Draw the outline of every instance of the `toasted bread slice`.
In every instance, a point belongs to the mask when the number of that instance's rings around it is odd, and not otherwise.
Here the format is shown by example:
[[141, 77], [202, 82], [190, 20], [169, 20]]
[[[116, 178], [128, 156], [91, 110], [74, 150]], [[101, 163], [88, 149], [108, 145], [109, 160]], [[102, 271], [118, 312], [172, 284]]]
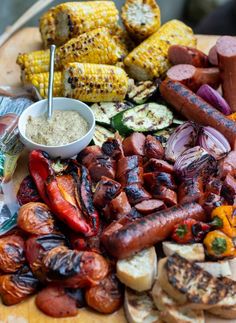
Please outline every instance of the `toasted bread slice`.
[[186, 307], [182, 307], [177, 304], [166, 292], [164, 292], [159, 283], [158, 279], [157, 279], [154, 284], [152, 291], [152, 294], [153, 300], [155, 304], [160, 311], [162, 320], [167, 323], [203, 323], [205, 322], [204, 313], [202, 310], [193, 310]]
[[153, 301], [151, 296], [146, 292], [137, 292], [132, 290], [126, 287], [125, 294], [124, 306], [126, 317], [129, 323], [163, 323], [163, 322], [160, 318], [160, 313], [156, 307]]
[[211, 274], [215, 277], [226, 277], [231, 278], [232, 274], [232, 272], [230, 266], [229, 261], [218, 261], [216, 262], [197, 262], [196, 264], [202, 268], [204, 270]]
[[151, 289], [155, 279], [157, 272], [157, 258], [155, 248], [151, 247], [142, 251], [127, 259], [119, 260], [118, 259], [116, 267], [117, 271], [117, 276], [122, 283], [136, 291], [145, 291]]
[[176, 253], [168, 258], [165, 258], [159, 261], [158, 270], [158, 277], [160, 284], [164, 291], [181, 305], [188, 304], [188, 308], [199, 309], [207, 309], [216, 305], [226, 297], [228, 289], [221, 281], [202, 269], [197, 265], [188, 261]]
[[219, 316], [226, 319], [236, 319], [236, 282], [231, 279], [224, 277], [226, 278], [222, 278], [222, 282], [228, 287], [228, 291], [226, 297], [215, 307], [209, 309], [208, 311], [212, 314]]
[[175, 253], [177, 253], [183, 257], [190, 261], [204, 261], [205, 259], [205, 254], [203, 244], [199, 243], [189, 244], [178, 244], [173, 242], [167, 241], [166, 241], [162, 243], [162, 245], [163, 251], [166, 256], [170, 256]]

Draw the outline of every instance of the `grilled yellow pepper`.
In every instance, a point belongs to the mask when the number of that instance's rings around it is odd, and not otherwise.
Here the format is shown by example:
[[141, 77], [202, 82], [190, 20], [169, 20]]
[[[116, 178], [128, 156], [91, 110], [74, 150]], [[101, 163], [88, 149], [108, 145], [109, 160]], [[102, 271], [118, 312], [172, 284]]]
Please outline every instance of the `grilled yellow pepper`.
[[235, 238], [236, 236], [236, 208], [232, 206], [227, 205], [225, 206], [220, 206], [214, 209], [211, 214], [211, 218], [212, 220], [211, 225], [225, 233], [228, 237]]
[[206, 247], [208, 254], [213, 257], [218, 259], [226, 257], [231, 257], [236, 256], [236, 253], [233, 241], [232, 239], [222, 232], [218, 230], [214, 230], [214, 231], [209, 232], [206, 236], [203, 242], [205, 247]]

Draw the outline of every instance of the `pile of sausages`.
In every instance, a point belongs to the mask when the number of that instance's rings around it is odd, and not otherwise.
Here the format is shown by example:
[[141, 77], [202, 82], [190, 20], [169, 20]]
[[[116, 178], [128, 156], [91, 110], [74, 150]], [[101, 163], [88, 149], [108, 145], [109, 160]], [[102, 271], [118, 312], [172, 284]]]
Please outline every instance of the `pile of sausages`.
[[170, 62], [175, 65], [167, 72], [167, 78], [160, 84], [160, 90], [162, 97], [180, 113], [189, 120], [194, 121], [202, 125], [206, 125], [211, 126], [218, 130], [227, 138], [233, 150], [236, 146], [236, 124], [197, 95], [195, 93], [203, 84], [207, 84], [216, 89], [222, 84], [223, 95], [234, 113], [236, 110], [236, 93], [235, 89], [236, 79], [236, 41], [233, 37], [225, 36], [219, 38], [215, 46], [210, 51], [208, 56], [196, 49], [180, 46], [171, 46], [168, 55]]

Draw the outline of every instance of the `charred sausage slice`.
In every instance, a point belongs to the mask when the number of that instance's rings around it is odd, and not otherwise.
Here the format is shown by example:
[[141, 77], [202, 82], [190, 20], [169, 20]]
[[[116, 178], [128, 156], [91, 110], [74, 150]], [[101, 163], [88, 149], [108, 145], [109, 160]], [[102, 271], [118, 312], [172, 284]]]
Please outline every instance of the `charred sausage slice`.
[[193, 91], [196, 92], [203, 84], [207, 84], [216, 89], [219, 87], [220, 83], [220, 76], [219, 69], [214, 67], [210, 68], [197, 68], [191, 65], [183, 64], [179, 64], [181, 65], [177, 65], [170, 68], [167, 73], [167, 77], [172, 80], [181, 82]]
[[98, 183], [94, 194], [93, 201], [95, 206], [99, 208], [104, 208], [119, 192], [121, 188], [121, 184], [107, 177], [103, 176], [102, 176], [100, 181]]
[[144, 171], [145, 173], [154, 172], [163, 172], [173, 174], [174, 172], [174, 167], [167, 162], [163, 160], [151, 158], [144, 166]]
[[120, 159], [117, 163], [117, 169], [116, 178], [119, 178], [124, 175], [131, 170], [137, 167], [142, 167], [142, 157], [137, 155], [132, 155], [134, 156], [128, 156]]
[[113, 199], [112, 200], [103, 210], [104, 216], [105, 214], [106, 219], [111, 220], [117, 220], [122, 217], [126, 216], [131, 211], [131, 207], [126, 194], [125, 192], [121, 192], [120, 194]]
[[134, 205], [138, 203], [151, 198], [151, 195], [143, 188], [141, 184], [137, 183], [133, 184], [131, 184], [125, 187], [124, 190], [125, 191], [129, 201], [131, 205]]
[[145, 137], [142, 133], [135, 132], [128, 137], [123, 140], [123, 147], [125, 155], [126, 156], [139, 155], [143, 156], [144, 155], [144, 151]]
[[168, 54], [168, 59], [172, 65], [185, 64], [194, 65], [192, 66], [199, 67], [209, 67], [209, 63], [207, 55], [198, 49], [180, 45], [173, 45], [169, 47]]
[[154, 158], [158, 159], [162, 159], [164, 156], [164, 149], [160, 142], [153, 136], [149, 135], [147, 135], [145, 142], [144, 149], [145, 157], [147, 157], [149, 159]]
[[146, 215], [154, 212], [158, 210], [166, 208], [165, 207], [165, 205], [163, 201], [155, 199], [149, 199], [151, 200], [146, 200], [139, 203], [135, 205], [136, 210], [142, 214]]

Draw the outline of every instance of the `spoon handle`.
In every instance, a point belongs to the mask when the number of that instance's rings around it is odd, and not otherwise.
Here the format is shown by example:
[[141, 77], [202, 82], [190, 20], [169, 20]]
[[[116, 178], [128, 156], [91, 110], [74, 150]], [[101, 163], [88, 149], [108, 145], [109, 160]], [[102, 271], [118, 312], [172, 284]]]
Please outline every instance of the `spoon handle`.
[[50, 119], [52, 115], [53, 109], [53, 93], [54, 75], [54, 67], [55, 51], [56, 47], [55, 45], [51, 45], [50, 48], [50, 64], [49, 77], [48, 94], [48, 119]]

